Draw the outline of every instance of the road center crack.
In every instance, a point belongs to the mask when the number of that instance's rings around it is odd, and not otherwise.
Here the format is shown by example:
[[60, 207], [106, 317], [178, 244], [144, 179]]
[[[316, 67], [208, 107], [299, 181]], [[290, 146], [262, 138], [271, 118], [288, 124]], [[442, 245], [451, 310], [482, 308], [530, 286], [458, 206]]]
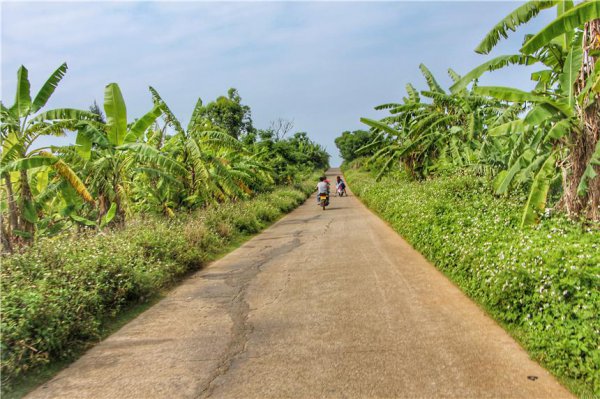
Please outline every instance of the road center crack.
[[246, 295], [247, 289], [254, 278], [261, 272], [264, 265], [288, 253], [302, 245], [298, 235], [295, 234], [293, 239], [287, 243], [269, 248], [267, 252], [263, 252], [258, 260], [254, 260], [250, 259], [248, 264], [240, 264], [239, 273], [232, 273], [225, 279], [225, 283], [237, 290], [229, 305], [228, 312], [232, 320], [231, 337], [230, 341], [225, 351], [220, 357], [220, 359], [216, 367], [210, 375], [206, 382], [201, 385], [200, 391], [198, 397], [202, 399], [210, 397], [215, 387], [215, 383], [218, 378], [224, 376], [229, 370], [232, 364], [241, 354], [245, 352], [247, 343], [253, 330], [252, 324], [248, 322], [248, 316], [250, 309], [246, 299]]

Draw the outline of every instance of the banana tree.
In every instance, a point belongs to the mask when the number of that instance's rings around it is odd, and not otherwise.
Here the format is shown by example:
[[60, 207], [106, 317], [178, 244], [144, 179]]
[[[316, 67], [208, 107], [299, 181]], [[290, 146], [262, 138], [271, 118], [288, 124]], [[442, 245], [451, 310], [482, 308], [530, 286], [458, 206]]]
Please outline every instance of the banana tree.
[[37, 214], [30, 184], [30, 175], [50, 166], [58, 176], [68, 182], [85, 201], [94, 202], [91, 195], [72, 168], [46, 148], [32, 148], [39, 137], [48, 135], [59, 136], [64, 135], [66, 130], [74, 130], [77, 123], [91, 119], [93, 115], [86, 111], [67, 108], [49, 110], [44, 112], [39, 112], [46, 104], [67, 71], [67, 66], [65, 62], [53, 72], [32, 101], [27, 69], [22, 65], [17, 72], [17, 85], [15, 103], [9, 109], [0, 102], [2, 149], [0, 164], [0, 174], [3, 180], [3, 199], [6, 203], [9, 226], [2, 225], [3, 234], [10, 236], [19, 235], [28, 240], [34, 236]]
[[184, 188], [185, 197], [177, 199], [189, 206], [193, 206], [227, 198], [243, 197], [251, 192], [252, 180], [251, 176], [265, 178], [263, 171], [251, 160], [251, 156], [241, 142], [217, 127], [201, 116], [202, 106], [202, 100], [198, 100], [188, 124], [185, 129], [156, 90], [150, 86], [154, 104], [162, 110], [165, 124], [174, 130], [174, 135], [165, 142], [164, 148], [184, 166], [186, 173], [182, 175], [180, 181]]
[[[474, 94], [471, 90], [464, 89], [456, 93], [447, 94], [436, 81], [432, 73], [422, 64], [420, 68], [430, 89], [418, 93], [411, 84], [407, 85], [408, 97], [404, 98], [404, 104], [384, 104], [376, 109], [389, 109], [391, 115], [379, 121], [364, 118], [360, 120], [379, 133], [372, 143], [362, 148], [363, 152], [376, 147], [381, 148], [371, 157], [371, 162], [383, 163], [378, 178], [397, 161], [402, 162], [406, 169], [416, 178], [422, 178], [434, 172], [449, 168], [479, 166], [479, 156], [485, 143], [485, 127], [488, 119], [497, 117], [504, 107], [497, 101], [488, 99]], [[449, 75], [456, 81], [462, 79], [453, 70], [449, 70]], [[381, 145], [391, 139], [393, 144]], [[421, 95], [429, 101], [421, 101]]]
[[124, 224], [134, 174], [139, 173], [141, 166], [158, 174], [182, 174], [186, 172], [180, 164], [152, 145], [145, 143], [145, 133], [162, 113], [160, 106], [155, 106], [147, 113], [132, 123], [128, 124], [126, 106], [119, 86], [115, 82], [105, 86], [104, 107], [106, 122], [97, 119], [82, 122], [78, 125], [77, 146], [79, 155], [85, 162], [83, 169], [89, 186], [98, 194], [98, 223], [104, 220], [112, 205], [115, 204], [115, 214], [113, 222], [117, 224]]
[[[599, 84], [600, 70], [597, 57], [600, 50], [600, 3], [596, 1], [585, 1], [576, 5], [571, 1], [530, 1], [516, 9], [492, 29], [477, 48], [476, 52], [487, 53], [496, 45], [501, 36], [507, 37], [507, 30], [514, 30], [534, 17], [543, 9], [556, 7], [557, 18], [535, 35], [528, 36], [519, 54], [495, 58], [474, 69], [453, 86], [451, 90], [460, 90], [484, 73], [511, 64], [530, 65], [537, 62], [545, 68], [532, 74], [531, 78], [538, 83], [532, 93], [504, 87], [478, 87], [475, 92], [511, 103], [524, 105], [529, 111], [524, 118], [517, 118], [492, 128], [492, 134], [510, 136], [514, 146], [507, 148], [511, 161], [496, 179], [497, 192], [506, 192], [515, 176], [529, 176], [530, 187], [528, 204], [525, 208], [522, 220], [524, 225], [537, 220], [536, 214], [545, 207], [547, 196], [538, 190], [548, 188], [550, 182], [562, 174], [562, 198], [558, 205], [574, 216], [583, 215], [596, 220], [600, 219], [600, 179], [596, 178], [598, 158], [596, 154], [600, 124]], [[539, 139], [530, 139], [533, 131]], [[556, 161], [553, 165], [548, 164], [549, 160]], [[543, 184], [541, 178], [548, 179]]]

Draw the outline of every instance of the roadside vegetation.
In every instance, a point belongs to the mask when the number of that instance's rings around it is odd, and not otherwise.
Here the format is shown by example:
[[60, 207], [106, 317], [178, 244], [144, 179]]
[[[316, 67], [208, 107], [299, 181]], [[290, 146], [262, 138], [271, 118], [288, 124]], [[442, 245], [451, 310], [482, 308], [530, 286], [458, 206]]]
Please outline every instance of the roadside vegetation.
[[2, 362], [3, 392], [10, 392], [12, 379], [40, 366], [72, 357], [90, 344], [98, 341], [106, 324], [126, 308], [147, 301], [192, 271], [196, 271], [231, 243], [245, 235], [256, 233], [285, 213], [302, 203], [313, 190], [313, 178], [307, 183], [279, 188], [246, 201], [209, 206], [186, 216], [170, 219], [158, 216], [132, 219], [125, 228], [106, 231], [101, 234], [66, 235], [59, 239], [49, 238], [40, 239], [25, 251], [3, 259], [1, 282], [2, 294]]
[[[456, 169], [469, 169], [492, 180], [494, 191], [498, 196], [524, 190], [527, 194], [521, 217], [521, 226], [535, 224], [548, 206], [559, 209], [571, 217], [599, 221], [600, 217], [600, 148], [599, 142], [600, 114], [600, 1], [584, 1], [576, 5], [571, 1], [530, 1], [519, 7], [496, 25], [481, 42], [475, 51], [488, 54], [501, 38], [536, 16], [543, 9], [556, 8], [557, 18], [535, 35], [525, 37], [520, 53], [492, 58], [463, 76], [449, 68], [448, 73], [455, 83], [448, 91], [444, 90], [427, 67], [421, 64], [420, 68], [429, 89], [418, 92], [411, 83], [406, 86], [408, 95], [399, 103], [381, 105], [376, 108], [390, 113], [381, 120], [361, 119], [371, 129], [372, 141], [358, 152], [372, 153], [371, 162], [379, 164], [381, 177], [393, 166], [400, 164], [413, 178], [418, 180]], [[529, 92], [507, 87], [479, 87], [477, 80], [483, 74], [512, 64], [529, 65], [536, 68], [530, 76], [537, 86]], [[559, 194], [558, 201], [553, 201], [555, 192]]]
[[[380, 120], [361, 119], [370, 128], [367, 138], [364, 131], [346, 132], [335, 141], [345, 161], [346, 176], [354, 192], [421, 252], [518, 338], [531, 354], [581, 396], [600, 397], [600, 176], [600, 1], [530, 1], [520, 6], [493, 27], [475, 51], [487, 55], [499, 41], [546, 9], [556, 9], [556, 19], [536, 34], [525, 37], [519, 53], [495, 57], [462, 76], [449, 68], [449, 74], [455, 84], [445, 91], [427, 67], [419, 65], [428, 89], [419, 91], [411, 84], [406, 85], [407, 95], [400, 103], [384, 104], [375, 108], [389, 113]], [[531, 76], [536, 88], [527, 91], [506, 87], [482, 87], [476, 80], [484, 74], [510, 65], [528, 65], [535, 69]]]
[[[189, 122], [183, 124], [153, 87], [148, 88], [154, 105], [147, 113], [135, 119], [128, 116], [124, 98], [117, 83], [107, 84], [102, 109], [94, 102], [88, 111], [70, 108], [43, 110], [67, 71], [63, 63], [49, 78], [32, 100], [27, 68], [18, 69], [15, 102], [9, 107], [0, 103], [2, 148], [0, 170], [2, 181], [1, 214], [2, 390], [8, 393], [15, 378], [22, 380], [41, 366], [69, 358], [100, 338], [106, 325], [133, 305], [143, 303], [191, 271], [197, 270], [226, 247], [245, 235], [256, 233], [280, 216], [303, 202], [313, 187], [304, 182], [316, 172], [328, 169], [329, 154], [303, 132], [292, 133], [293, 123], [283, 120], [274, 121], [267, 130], [253, 127], [250, 106], [244, 105], [235, 89], [207, 104], [198, 99]], [[68, 134], [74, 137], [74, 145], [39, 148], [37, 139], [42, 136], [63, 136]]]
[[493, 195], [489, 181], [482, 177], [467, 173], [416, 181], [402, 172], [395, 172], [377, 181], [374, 172], [345, 168], [345, 176], [354, 193], [369, 207], [385, 220], [416, 249], [441, 270], [515, 336], [534, 358], [560, 378], [569, 388], [582, 397], [593, 397], [600, 394], [600, 235], [599, 226], [585, 226], [560, 215], [547, 216], [534, 228], [520, 229], [521, 198], [517, 196], [501, 197]]

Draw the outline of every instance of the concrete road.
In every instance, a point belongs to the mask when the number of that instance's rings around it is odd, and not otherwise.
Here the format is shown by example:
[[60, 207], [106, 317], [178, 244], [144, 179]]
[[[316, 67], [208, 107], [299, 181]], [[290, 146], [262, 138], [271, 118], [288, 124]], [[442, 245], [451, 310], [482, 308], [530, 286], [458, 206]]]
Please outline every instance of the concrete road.
[[331, 205], [325, 212], [317, 207], [314, 195], [302, 206], [238, 249], [187, 280], [166, 298], [90, 351], [51, 381], [30, 394], [30, 398], [372, 398], [567, 398], [572, 396], [525, 353], [501, 328], [383, 222], [370, 213], [351, 193], [350, 197], [332, 198]]

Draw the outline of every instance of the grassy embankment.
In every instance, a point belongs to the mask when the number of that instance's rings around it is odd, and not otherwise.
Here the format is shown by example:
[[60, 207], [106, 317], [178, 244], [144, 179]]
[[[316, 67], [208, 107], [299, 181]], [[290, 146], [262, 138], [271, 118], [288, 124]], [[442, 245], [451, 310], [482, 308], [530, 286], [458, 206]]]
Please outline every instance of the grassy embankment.
[[154, 303], [164, 291], [189, 273], [200, 269], [209, 261], [230, 250], [250, 235], [258, 232], [282, 215], [300, 205], [313, 190], [313, 180], [287, 188], [277, 188], [272, 192], [259, 195], [250, 200], [210, 207], [178, 219], [169, 220], [159, 217], [140, 217], [129, 222], [125, 229], [77, 236], [73, 235], [41, 240], [22, 253], [3, 257], [1, 282], [2, 318], [2, 397], [19, 397], [69, 363], [91, 345], [104, 337]]
[[540, 224], [532, 228], [519, 229], [523, 202], [513, 198], [500, 198], [493, 196], [486, 180], [472, 176], [458, 175], [419, 182], [410, 181], [398, 174], [376, 182], [373, 176], [364, 171], [346, 170], [345, 175], [352, 190], [369, 207], [390, 223], [392, 227], [507, 329], [533, 357], [556, 375], [564, 384], [581, 397], [600, 397], [600, 231], [599, 226], [585, 226], [558, 215], [543, 219]]

